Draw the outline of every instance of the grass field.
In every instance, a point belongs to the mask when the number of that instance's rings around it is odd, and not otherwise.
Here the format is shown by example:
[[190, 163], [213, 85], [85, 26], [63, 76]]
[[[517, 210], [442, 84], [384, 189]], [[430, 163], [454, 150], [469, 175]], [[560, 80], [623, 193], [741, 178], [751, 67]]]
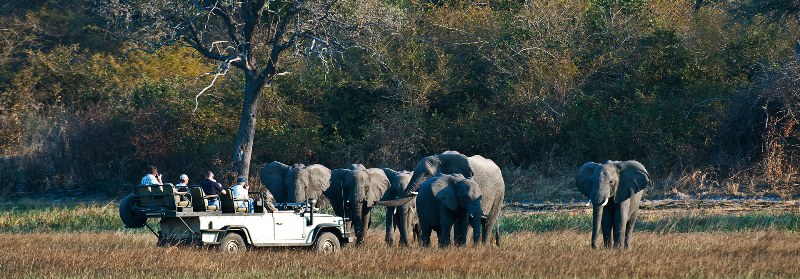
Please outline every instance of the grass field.
[[636, 245], [632, 250], [623, 252], [609, 249], [591, 250], [588, 246], [588, 233], [567, 230], [542, 233], [518, 232], [508, 236], [502, 247], [475, 247], [449, 249], [391, 248], [383, 244], [379, 235], [374, 233], [364, 247], [348, 247], [336, 256], [321, 256], [305, 250], [279, 249], [261, 249], [231, 256], [218, 252], [183, 247], [155, 248], [153, 236], [142, 234], [130, 234], [115, 232], [81, 233], [5, 234], [0, 240], [0, 246], [5, 248], [0, 255], [0, 273], [5, 277], [71, 277], [94, 278], [100, 277], [239, 278], [263, 278], [271, 275], [286, 278], [316, 277], [331, 278], [418, 277], [427, 278], [503, 277], [508, 278], [555, 277], [677, 277], [691, 278], [714, 277], [796, 277], [800, 272], [800, 234], [775, 231], [766, 231], [746, 233], [680, 233], [672, 234], [640, 233], [636, 235]]
[[399, 248], [386, 246], [383, 242], [382, 223], [376, 222], [365, 247], [347, 247], [335, 257], [325, 257], [300, 249], [260, 249], [240, 255], [228, 256], [216, 251], [183, 247], [156, 248], [155, 237], [143, 230], [124, 230], [116, 215], [118, 209], [112, 204], [90, 204], [57, 207], [9, 205], [0, 206], [0, 263], [1, 277], [149, 277], [192, 278], [196, 277], [261, 278], [266, 276], [344, 278], [380, 277], [385, 278], [408, 277], [438, 278], [491, 277], [517, 278], [546, 277], [791, 277], [800, 276], [800, 215], [795, 211], [758, 211], [731, 213], [693, 210], [676, 211], [643, 210], [634, 238], [634, 248], [628, 252], [609, 249], [592, 250], [589, 246], [590, 214], [586, 211], [536, 213], [524, 212], [508, 212], [501, 219], [504, 235], [502, 247], [474, 247], [445, 249]]

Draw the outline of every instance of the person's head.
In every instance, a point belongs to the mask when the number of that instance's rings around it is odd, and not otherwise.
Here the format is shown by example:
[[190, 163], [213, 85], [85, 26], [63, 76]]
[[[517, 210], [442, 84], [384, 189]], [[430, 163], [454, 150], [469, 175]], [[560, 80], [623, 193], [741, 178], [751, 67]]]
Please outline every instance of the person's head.
[[185, 174], [181, 174], [179, 178], [182, 183], [188, 183], [189, 179], [187, 175]]
[[206, 178], [209, 179], [213, 179], [214, 177], [214, 176], [213, 172], [209, 171], [208, 171], [206, 175]]
[[149, 175], [150, 174], [156, 175], [158, 172], [157, 168], [155, 166], [149, 165], [146, 167], [146, 171]]
[[246, 179], [245, 178], [240, 176], [241, 177], [238, 177], [236, 181], [237, 185], [245, 185], [246, 181]]

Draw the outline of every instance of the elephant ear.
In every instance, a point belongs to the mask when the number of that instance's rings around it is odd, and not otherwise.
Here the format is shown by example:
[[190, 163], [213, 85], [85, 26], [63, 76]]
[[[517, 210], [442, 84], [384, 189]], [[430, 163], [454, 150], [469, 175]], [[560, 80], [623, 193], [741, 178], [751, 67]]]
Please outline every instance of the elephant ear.
[[266, 166], [260, 169], [260, 175], [263, 185], [274, 195], [276, 202], [285, 202], [286, 196], [286, 192], [284, 186], [284, 177], [287, 173], [290, 168], [286, 165], [277, 161], [273, 161]]
[[621, 202], [628, 199], [651, 184], [651, 182], [649, 174], [643, 165], [635, 160], [619, 162], [615, 165], [620, 172], [619, 181], [619, 185], [616, 193], [614, 199], [615, 202]]
[[405, 189], [403, 196], [409, 196], [418, 190], [423, 182], [437, 174], [441, 161], [437, 156], [427, 156], [419, 161], [414, 170], [411, 178], [409, 183]]
[[406, 189], [413, 175], [413, 172], [405, 171], [403, 171], [398, 173], [397, 180], [398, 180], [399, 188], [403, 191]]
[[315, 164], [305, 167], [306, 172], [307, 171], [309, 181], [308, 188], [306, 189], [308, 197], [313, 197], [318, 198], [321, 193], [322, 193], [330, 187], [331, 174], [331, 170], [324, 166], [319, 164]]
[[430, 185], [433, 195], [447, 208], [454, 211], [458, 209], [459, 205], [458, 201], [457, 188], [455, 185], [458, 181], [465, 179], [463, 175], [457, 174], [453, 175], [441, 174], [440, 175], [430, 179], [433, 180]]
[[330, 202], [335, 214], [338, 216], [344, 216], [343, 200], [348, 196], [344, 189], [344, 183], [346, 175], [350, 172], [350, 170], [344, 169], [335, 169], [331, 172], [330, 179], [330, 186], [322, 193], [327, 197]]
[[385, 197], [385, 195], [390, 186], [389, 180], [383, 170], [376, 168], [372, 168], [364, 171], [368, 175], [365, 187], [365, 192], [366, 202], [368, 206], [373, 206], [377, 202], [381, 200], [388, 200], [393, 198]]
[[464, 155], [457, 152], [452, 151], [448, 151], [443, 153], [439, 155], [439, 159], [441, 160], [441, 164], [439, 168], [439, 173], [450, 174], [461, 174], [467, 178], [471, 178], [473, 175], [473, 171], [469, 163], [468, 157]]
[[398, 198], [404, 189], [400, 188], [399, 181], [399, 172], [393, 170], [389, 168], [381, 168], [389, 181], [390, 185], [385, 194], [390, 199]]
[[458, 186], [459, 198], [463, 199], [462, 202], [463, 202], [462, 206], [464, 206], [470, 201], [474, 201], [479, 200], [482, 196], [482, 192], [480, 188], [477, 184], [473, 179], [463, 179], [457, 183]]
[[582, 194], [588, 198], [590, 198], [591, 193], [593, 185], [592, 184], [592, 180], [593, 174], [597, 168], [601, 166], [600, 164], [593, 162], [587, 162], [580, 167], [576, 176], [575, 183], [577, 188]]

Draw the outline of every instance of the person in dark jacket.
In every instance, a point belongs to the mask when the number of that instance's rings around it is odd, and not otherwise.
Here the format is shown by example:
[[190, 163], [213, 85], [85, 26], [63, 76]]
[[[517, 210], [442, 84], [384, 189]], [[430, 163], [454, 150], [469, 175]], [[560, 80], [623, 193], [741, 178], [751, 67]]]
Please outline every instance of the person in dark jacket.
[[[224, 194], [227, 192], [223, 188], [221, 184], [214, 180], [214, 176], [213, 172], [209, 171], [206, 175], [206, 179], [203, 180], [198, 183], [202, 188], [206, 195], [215, 195]], [[208, 205], [217, 205], [218, 198], [209, 198]]]

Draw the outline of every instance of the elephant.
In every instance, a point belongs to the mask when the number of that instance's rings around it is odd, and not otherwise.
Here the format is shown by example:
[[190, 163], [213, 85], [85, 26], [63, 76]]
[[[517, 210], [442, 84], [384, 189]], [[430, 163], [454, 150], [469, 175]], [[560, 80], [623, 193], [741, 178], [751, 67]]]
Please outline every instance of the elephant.
[[421, 242], [424, 247], [430, 246], [430, 238], [432, 230], [437, 232], [439, 246], [443, 248], [448, 247], [451, 243], [451, 231], [457, 247], [465, 245], [467, 240], [468, 226], [472, 228], [472, 244], [477, 245], [482, 237], [483, 217], [484, 213], [481, 205], [483, 196], [479, 185], [474, 179], [465, 177], [461, 174], [439, 174], [425, 181], [420, 185], [418, 194], [416, 199], [418, 204], [418, 216], [421, 229]]
[[[399, 228], [401, 246], [408, 246], [409, 242], [409, 236], [413, 236], [416, 240], [420, 234], [419, 222], [416, 211], [416, 200], [411, 200], [410, 202], [396, 207], [387, 206], [386, 211], [386, 235], [385, 240], [387, 244], [392, 245], [394, 242], [394, 230]], [[390, 182], [390, 187], [384, 195], [392, 199], [402, 197], [407, 185], [410, 180], [413, 173], [406, 171], [396, 171], [389, 168], [382, 168]]]
[[300, 164], [290, 166], [274, 161], [261, 168], [260, 173], [262, 182], [274, 197], [275, 201], [280, 203], [287, 202], [303, 202], [310, 198], [319, 198], [330, 186], [331, 170], [322, 165], [316, 164], [307, 166]]
[[[649, 173], [642, 164], [636, 161], [607, 161], [603, 163], [587, 162], [580, 167], [576, 178], [576, 186], [581, 193], [590, 199], [593, 206], [591, 245], [593, 249], [597, 248], [596, 241], [602, 227], [603, 242], [605, 247], [612, 247], [618, 248], [624, 244], [624, 248], [631, 248], [630, 240], [644, 189], [651, 184]], [[612, 241], [612, 228], [613, 230], [613, 244]]]
[[383, 170], [379, 168], [372, 168], [363, 170], [348, 170], [336, 174], [344, 176], [343, 186], [345, 197], [348, 201], [344, 204], [350, 208], [343, 208], [342, 211], [348, 210], [349, 212], [356, 238], [356, 245], [361, 245], [367, 236], [371, 218], [371, 210], [376, 202], [388, 199], [385, 195], [390, 186], [390, 182]]
[[[495, 244], [500, 246], [500, 235], [497, 221], [502, 208], [505, 191], [505, 185], [500, 168], [491, 160], [478, 155], [468, 157], [455, 151], [446, 151], [441, 154], [426, 157], [420, 160], [414, 170], [404, 194], [404, 198], [381, 202], [380, 204], [388, 206], [399, 206], [414, 199], [421, 184], [428, 179], [440, 173], [445, 174], [460, 174], [467, 178], [472, 178], [477, 184], [482, 194], [481, 203], [484, 221], [481, 231], [481, 239], [484, 244], [488, 243], [490, 230], [494, 227]], [[417, 208], [421, 205], [417, 200]]]
[[349, 210], [349, 206], [344, 205], [347, 200], [347, 189], [344, 187], [346, 179], [350, 172], [358, 170], [367, 170], [362, 164], [351, 164], [345, 169], [336, 169], [332, 170], [330, 179], [329, 188], [322, 193], [329, 199], [329, 200], [334, 211], [334, 214], [338, 216], [345, 216], [345, 210]]

